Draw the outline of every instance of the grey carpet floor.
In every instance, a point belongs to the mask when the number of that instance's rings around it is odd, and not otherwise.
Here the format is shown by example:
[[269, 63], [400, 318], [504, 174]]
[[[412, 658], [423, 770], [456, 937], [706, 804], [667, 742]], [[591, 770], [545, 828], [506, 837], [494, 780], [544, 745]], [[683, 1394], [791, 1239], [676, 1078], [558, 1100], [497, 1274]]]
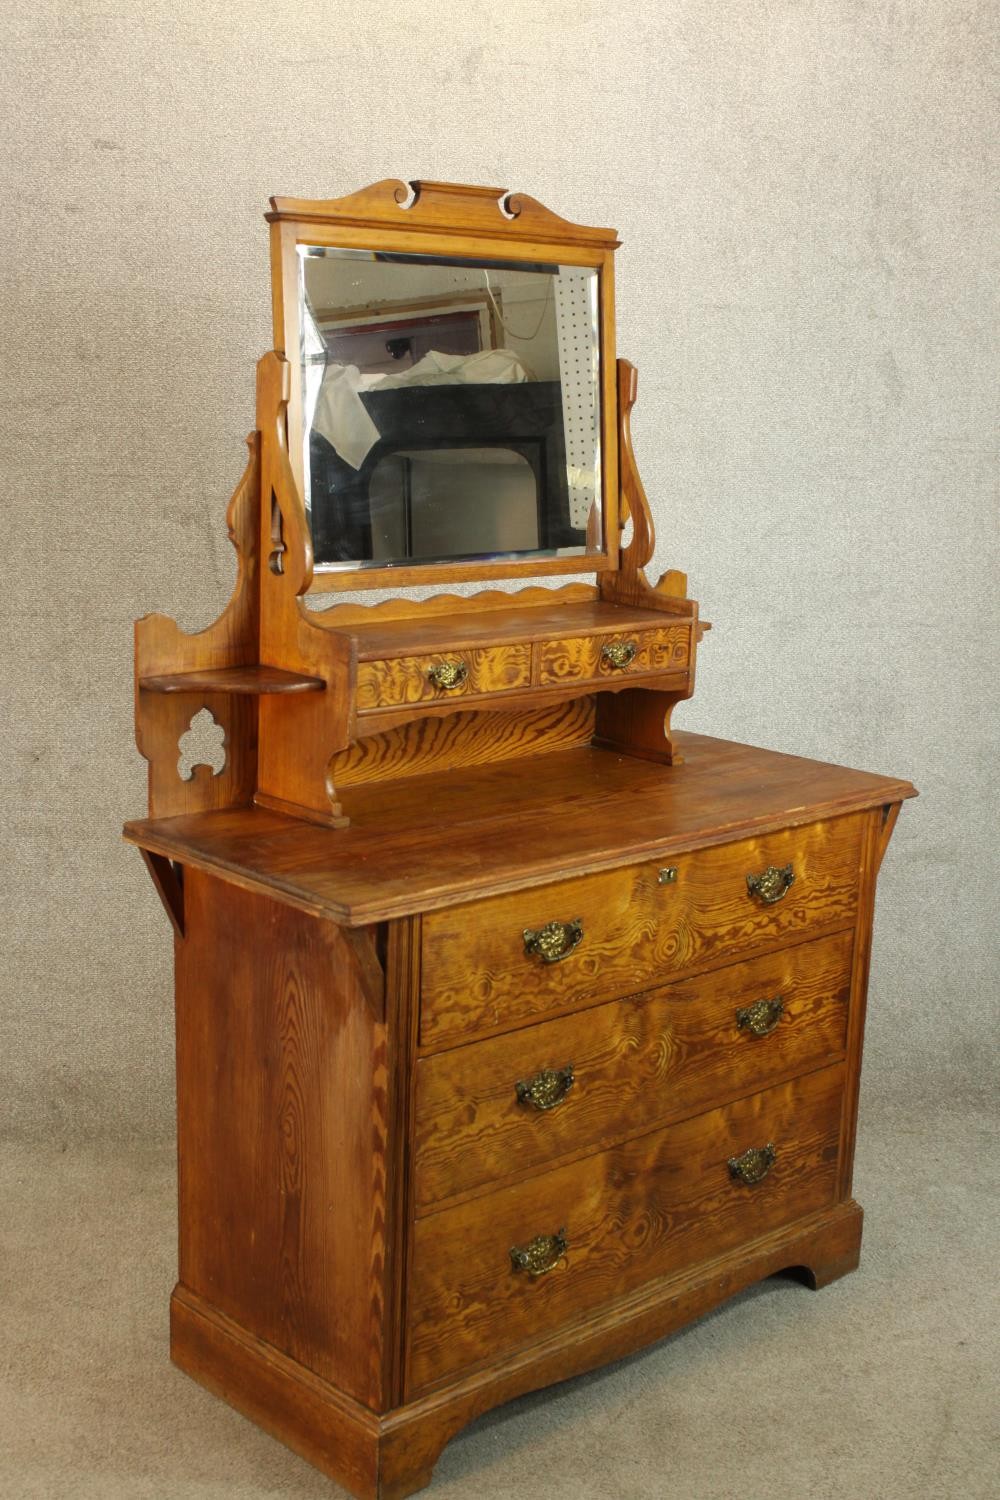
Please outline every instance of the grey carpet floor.
[[[458, 1436], [441, 1456], [429, 1500], [754, 1500], [991, 1500], [1000, 1495], [1000, 1354], [997, 1341], [998, 1130], [994, 1112], [913, 1094], [910, 1101], [865, 1100], [855, 1192], [868, 1211], [862, 1268], [817, 1294], [787, 1280], [771, 1279], [647, 1352], [496, 1410]], [[0, 1154], [0, 1496], [21, 1500], [341, 1500], [342, 1491], [175, 1370], [168, 1362], [166, 1309], [175, 1263], [173, 1157], [168, 1147], [44, 1147], [8, 1143]]]

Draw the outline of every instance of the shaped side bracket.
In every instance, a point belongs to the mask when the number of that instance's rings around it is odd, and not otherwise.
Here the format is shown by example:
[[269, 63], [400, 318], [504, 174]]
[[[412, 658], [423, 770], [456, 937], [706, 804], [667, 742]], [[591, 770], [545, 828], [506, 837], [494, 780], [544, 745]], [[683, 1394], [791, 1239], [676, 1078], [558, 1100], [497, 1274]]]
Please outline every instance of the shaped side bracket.
[[[243, 667], [257, 663], [259, 630], [257, 513], [260, 478], [260, 441], [256, 432], [247, 439], [249, 454], [246, 468], [235, 490], [227, 512], [228, 534], [237, 552], [238, 572], [233, 594], [222, 616], [204, 631], [190, 635], [164, 614], [150, 614], [135, 623], [135, 727], [137, 747], [148, 762], [149, 816], [169, 816], [250, 803], [256, 779], [257, 700], [228, 693], [199, 690], [162, 692], [143, 685], [144, 680], [196, 671]], [[225, 734], [226, 765], [218, 776], [195, 776], [184, 782], [178, 772], [178, 743], [197, 711], [207, 707]]]

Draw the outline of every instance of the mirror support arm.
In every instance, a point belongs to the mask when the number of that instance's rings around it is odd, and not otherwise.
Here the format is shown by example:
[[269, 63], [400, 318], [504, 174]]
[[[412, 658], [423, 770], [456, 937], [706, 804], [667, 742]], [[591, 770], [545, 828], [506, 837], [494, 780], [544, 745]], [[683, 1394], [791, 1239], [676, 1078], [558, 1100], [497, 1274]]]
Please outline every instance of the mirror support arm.
[[267, 565], [271, 572], [285, 578], [296, 596], [304, 594], [313, 581], [313, 550], [310, 530], [302, 495], [293, 473], [287, 447], [287, 412], [291, 383], [291, 367], [284, 357], [273, 351], [260, 358], [257, 368], [257, 420], [262, 442], [262, 536], [272, 539]]

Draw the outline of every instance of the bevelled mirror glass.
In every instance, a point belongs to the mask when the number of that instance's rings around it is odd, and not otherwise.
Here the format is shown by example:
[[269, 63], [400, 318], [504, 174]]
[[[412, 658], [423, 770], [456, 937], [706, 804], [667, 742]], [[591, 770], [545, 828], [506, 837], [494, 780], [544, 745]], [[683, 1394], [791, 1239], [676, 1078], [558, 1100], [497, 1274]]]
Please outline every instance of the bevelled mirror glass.
[[298, 245], [304, 489], [317, 570], [332, 571], [444, 562], [584, 556], [602, 552], [598, 272], [591, 267], [395, 253]]

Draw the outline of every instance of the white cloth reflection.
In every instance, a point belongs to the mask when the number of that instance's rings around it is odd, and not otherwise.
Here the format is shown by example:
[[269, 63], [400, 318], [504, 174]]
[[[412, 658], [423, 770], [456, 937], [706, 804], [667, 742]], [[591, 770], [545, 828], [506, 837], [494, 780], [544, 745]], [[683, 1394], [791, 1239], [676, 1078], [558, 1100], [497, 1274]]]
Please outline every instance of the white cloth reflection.
[[331, 364], [327, 367], [316, 401], [311, 423], [312, 429], [326, 439], [343, 459], [358, 470], [380, 435], [361, 398], [361, 391], [417, 386], [453, 384], [512, 384], [526, 382], [530, 377], [522, 361], [509, 349], [494, 349], [467, 355], [457, 355], [431, 351], [411, 367], [396, 374], [362, 374], [356, 365]]

